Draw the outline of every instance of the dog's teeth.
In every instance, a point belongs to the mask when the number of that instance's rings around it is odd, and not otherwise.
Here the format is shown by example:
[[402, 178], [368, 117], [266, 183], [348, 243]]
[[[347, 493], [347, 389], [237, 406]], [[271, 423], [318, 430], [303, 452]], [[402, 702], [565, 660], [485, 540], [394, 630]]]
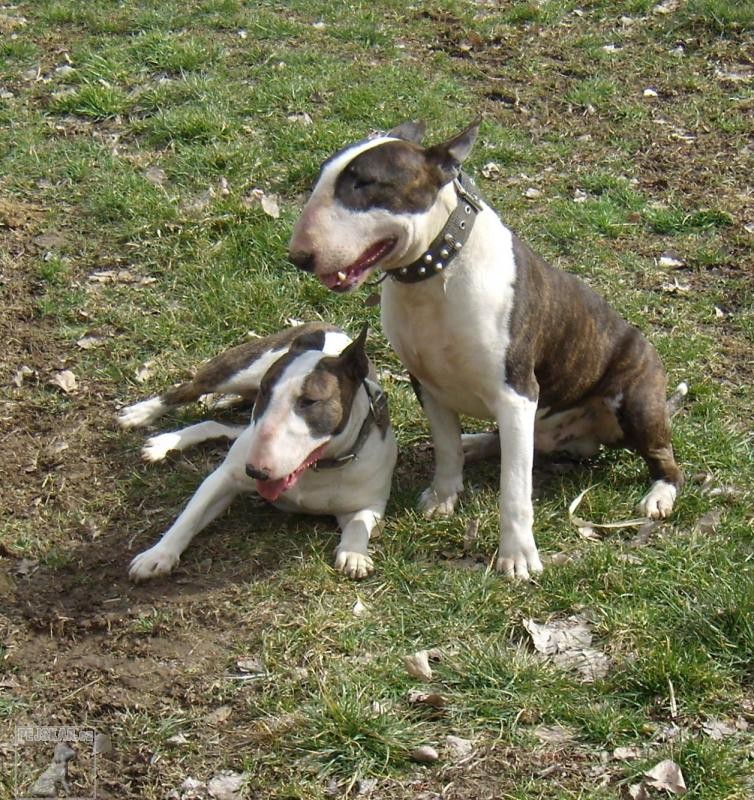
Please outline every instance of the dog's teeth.
[[346, 280], [347, 276], [345, 272], [343, 271], [339, 271], [336, 276], [341, 282]]

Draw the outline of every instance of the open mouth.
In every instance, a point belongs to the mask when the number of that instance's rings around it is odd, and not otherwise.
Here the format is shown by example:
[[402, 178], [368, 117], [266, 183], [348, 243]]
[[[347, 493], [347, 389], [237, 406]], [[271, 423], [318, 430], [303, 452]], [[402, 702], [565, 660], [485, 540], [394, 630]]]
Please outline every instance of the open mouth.
[[282, 478], [263, 481], [259, 480], [256, 481], [256, 488], [261, 497], [269, 502], [273, 502], [296, 484], [302, 474], [319, 460], [323, 453], [328, 443], [327, 442], [314, 450], [294, 471]]
[[397, 240], [394, 236], [380, 241], [370, 247], [351, 265], [337, 272], [320, 275], [320, 279], [325, 286], [333, 291], [340, 292], [348, 291], [358, 285], [372, 268], [393, 249]]

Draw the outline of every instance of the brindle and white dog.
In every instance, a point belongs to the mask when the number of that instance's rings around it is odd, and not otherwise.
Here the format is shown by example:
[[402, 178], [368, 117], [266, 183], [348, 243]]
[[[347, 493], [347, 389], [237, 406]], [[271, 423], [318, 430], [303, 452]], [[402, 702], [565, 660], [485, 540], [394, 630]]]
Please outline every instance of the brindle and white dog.
[[[412, 376], [431, 426], [436, 462], [432, 484], [421, 496], [420, 505], [427, 515], [452, 513], [463, 484], [464, 451], [458, 414], [497, 421], [501, 458], [498, 571], [523, 579], [542, 568], [533, 534], [532, 467], [534, 450], [592, 454], [602, 445], [631, 447], [646, 460], [653, 483], [638, 507], [650, 519], [668, 516], [683, 480], [671, 447], [665, 371], [652, 344], [577, 277], [550, 266], [524, 244], [482, 199], [461, 169], [478, 135], [478, 121], [447, 141], [425, 148], [420, 145], [425, 126], [411, 122], [338, 151], [322, 165], [319, 177], [295, 227], [290, 244], [290, 259], [338, 293], [355, 289], [379, 266], [390, 278], [383, 284], [381, 316], [388, 340]], [[476, 455], [491, 448], [495, 433], [470, 439], [466, 451]]]
[[208, 393], [233, 394], [254, 402], [250, 425], [240, 426], [207, 421], [148, 439], [142, 451], [146, 461], [159, 461], [171, 450], [180, 450], [208, 439], [225, 437], [235, 441], [221, 466], [206, 478], [179, 517], [157, 544], [133, 558], [128, 575], [136, 582], [172, 572], [192, 538], [227, 508], [238, 493], [254, 491], [281, 510], [335, 516], [342, 531], [335, 558], [335, 568], [353, 579], [363, 578], [374, 570], [367, 548], [371, 532], [382, 517], [389, 497], [397, 450], [385, 398], [365, 353], [366, 327], [355, 341], [333, 326], [313, 322], [231, 348], [200, 367], [193, 379], [162, 394], [123, 409], [117, 420], [124, 429], [150, 424], [170, 409], [196, 400]]

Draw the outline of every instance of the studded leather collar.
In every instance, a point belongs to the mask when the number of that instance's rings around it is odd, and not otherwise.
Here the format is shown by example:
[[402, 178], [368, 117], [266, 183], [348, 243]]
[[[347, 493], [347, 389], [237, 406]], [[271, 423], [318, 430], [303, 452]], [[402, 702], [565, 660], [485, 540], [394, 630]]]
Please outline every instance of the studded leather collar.
[[482, 209], [482, 201], [474, 181], [462, 171], [454, 181], [454, 185], [458, 198], [457, 204], [443, 228], [420, 258], [405, 266], [385, 271], [388, 276], [394, 280], [405, 283], [416, 283], [430, 278], [443, 272], [462, 249], [469, 237], [477, 215]]
[[389, 413], [386, 395], [379, 386], [365, 379], [363, 383], [369, 400], [369, 409], [356, 438], [349, 452], [342, 456], [318, 460], [311, 468], [315, 471], [333, 469], [343, 467], [357, 459], [360, 451], [364, 445], [371, 431], [373, 423], [377, 425], [383, 432], [383, 437], [389, 423]]

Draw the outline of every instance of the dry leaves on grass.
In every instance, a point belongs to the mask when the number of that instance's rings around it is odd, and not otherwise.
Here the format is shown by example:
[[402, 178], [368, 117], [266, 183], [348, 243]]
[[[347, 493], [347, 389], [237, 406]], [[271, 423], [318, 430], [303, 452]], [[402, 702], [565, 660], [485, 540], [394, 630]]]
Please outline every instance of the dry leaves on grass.
[[242, 198], [242, 204], [249, 209], [259, 204], [263, 211], [269, 216], [275, 219], [280, 217], [279, 199], [277, 195], [265, 193], [261, 188], [255, 188], [249, 194]]
[[106, 284], [112, 283], [139, 286], [146, 286], [156, 283], [157, 279], [153, 277], [139, 275], [126, 268], [121, 269], [116, 269], [100, 270], [92, 273], [88, 276], [88, 280], [93, 283]]
[[407, 672], [413, 677], [426, 682], [431, 682], [433, 673], [429, 664], [428, 650], [422, 650], [410, 655], [404, 657], [404, 662]]
[[596, 531], [603, 530], [620, 529], [630, 527], [639, 527], [645, 525], [649, 520], [645, 517], [640, 517], [627, 519], [604, 523], [599, 523], [588, 520], [574, 514], [586, 495], [594, 486], [584, 489], [568, 506], [569, 521], [578, 529], [579, 535], [588, 540], [601, 540], [601, 535]]
[[78, 382], [74, 373], [69, 370], [62, 370], [55, 373], [52, 378], [47, 383], [57, 388], [65, 394], [70, 394], [76, 392], [78, 388]]
[[554, 620], [548, 623], [538, 623], [531, 619], [524, 620], [523, 625], [529, 633], [536, 650], [552, 660], [557, 666], [577, 673], [585, 683], [591, 683], [605, 676], [609, 670], [610, 662], [605, 654], [591, 647], [592, 637], [588, 621], [578, 615], [574, 615], [564, 620]]

